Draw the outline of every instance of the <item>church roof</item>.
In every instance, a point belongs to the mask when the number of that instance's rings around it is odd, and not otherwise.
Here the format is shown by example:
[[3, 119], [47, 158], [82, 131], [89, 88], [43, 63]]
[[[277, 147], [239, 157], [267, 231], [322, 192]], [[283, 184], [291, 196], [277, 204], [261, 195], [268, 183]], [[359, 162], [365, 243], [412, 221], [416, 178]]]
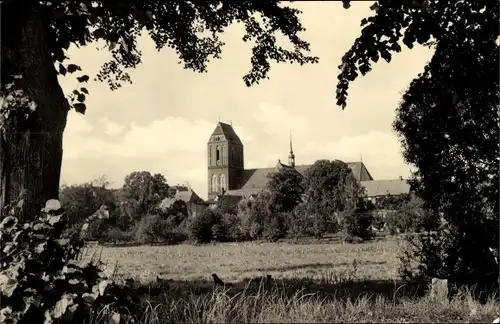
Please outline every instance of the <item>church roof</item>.
[[222, 122], [218, 122], [216, 126], [216, 127], [212, 133], [212, 135], [224, 135], [228, 141], [230, 141], [236, 144], [238, 144], [242, 145], [242, 143], [240, 139], [236, 133], [233, 127], [229, 124], [224, 123]]
[[[278, 161], [278, 163], [275, 167], [271, 168], [246, 169], [242, 171], [240, 181], [237, 190], [250, 190], [261, 189], [265, 187], [268, 180], [267, 176], [271, 173], [276, 171], [283, 167], [291, 167]], [[373, 179], [364, 165], [363, 162], [347, 162], [348, 167], [351, 169], [354, 175], [357, 180], [373, 180]], [[303, 175], [305, 174], [305, 171], [312, 165], [299, 165], [294, 168]], [[367, 177], [362, 175], [366, 170]], [[236, 190], [231, 190], [230, 189], [231, 193]]]
[[399, 178], [399, 179], [380, 180], [364, 181], [359, 182], [365, 189], [367, 196], [370, 197], [384, 196], [389, 194], [394, 195], [408, 194], [410, 191], [410, 186], [406, 179]]

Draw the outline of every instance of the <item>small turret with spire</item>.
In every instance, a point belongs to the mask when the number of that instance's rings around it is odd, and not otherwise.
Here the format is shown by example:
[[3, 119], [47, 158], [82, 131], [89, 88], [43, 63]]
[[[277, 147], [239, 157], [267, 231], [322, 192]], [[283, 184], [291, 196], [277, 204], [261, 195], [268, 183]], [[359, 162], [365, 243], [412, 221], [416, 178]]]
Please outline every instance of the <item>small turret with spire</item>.
[[293, 150], [292, 142], [292, 138], [291, 131], [290, 132], [290, 150], [288, 158], [288, 162], [289, 166], [294, 167], [295, 167], [295, 156]]

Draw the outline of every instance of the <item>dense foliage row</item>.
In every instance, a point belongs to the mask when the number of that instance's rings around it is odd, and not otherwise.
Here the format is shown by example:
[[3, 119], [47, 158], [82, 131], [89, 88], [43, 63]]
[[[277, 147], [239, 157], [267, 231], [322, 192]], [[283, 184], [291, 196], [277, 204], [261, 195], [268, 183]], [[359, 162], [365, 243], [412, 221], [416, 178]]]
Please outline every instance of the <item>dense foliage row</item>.
[[[392, 234], [425, 230], [433, 226], [429, 212], [424, 211], [421, 201], [408, 195], [380, 198], [374, 204], [366, 199], [362, 189], [356, 181], [347, 165], [340, 161], [318, 160], [304, 176], [291, 168], [283, 168], [270, 174], [266, 188], [258, 195], [242, 200], [237, 204], [223, 196], [212, 206], [194, 217], [188, 217], [188, 207], [184, 201], [177, 200], [167, 208], [159, 208], [161, 198], [172, 197], [174, 193], [163, 176], [142, 172], [134, 172], [127, 176], [123, 188], [116, 190], [107, 189], [105, 178], [86, 184], [62, 188], [61, 199], [74, 226], [80, 227], [82, 218], [104, 205], [110, 214], [110, 218], [97, 220], [90, 226], [85, 236], [86, 240], [114, 243], [128, 242], [142, 244], [168, 243], [173, 244], [188, 240], [200, 243], [252, 240], [262, 239], [273, 241], [286, 237], [313, 236], [317, 238], [330, 234], [342, 233], [347, 236], [369, 239], [377, 229], [384, 229]], [[396, 213], [387, 213], [384, 209], [390, 209]]]

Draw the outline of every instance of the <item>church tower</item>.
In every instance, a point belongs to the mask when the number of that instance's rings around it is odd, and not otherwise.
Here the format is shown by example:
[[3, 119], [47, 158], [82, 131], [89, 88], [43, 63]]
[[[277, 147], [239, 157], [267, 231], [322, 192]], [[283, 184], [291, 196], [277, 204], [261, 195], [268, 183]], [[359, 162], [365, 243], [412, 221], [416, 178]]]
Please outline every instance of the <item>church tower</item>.
[[244, 167], [243, 145], [241, 141], [231, 125], [219, 121], [215, 129], [209, 139], [207, 145], [208, 167], [208, 198], [212, 199], [228, 190], [232, 190], [236, 188]]
[[288, 158], [288, 165], [294, 168], [295, 166], [295, 155], [293, 151], [292, 142], [292, 136], [290, 131], [290, 150]]

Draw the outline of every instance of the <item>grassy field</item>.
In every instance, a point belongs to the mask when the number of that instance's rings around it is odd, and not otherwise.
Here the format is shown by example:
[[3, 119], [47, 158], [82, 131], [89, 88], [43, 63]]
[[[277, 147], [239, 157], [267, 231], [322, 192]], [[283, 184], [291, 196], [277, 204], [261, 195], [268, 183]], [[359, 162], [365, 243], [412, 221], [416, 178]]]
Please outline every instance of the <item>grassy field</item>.
[[[137, 291], [143, 296], [144, 305], [135, 316], [140, 323], [192, 322], [202, 323], [219, 322], [491, 322], [498, 312], [500, 304], [492, 301], [482, 306], [465, 293], [449, 303], [444, 297], [436, 300], [426, 296], [425, 285], [413, 285], [402, 283], [397, 276], [398, 259], [397, 261], [398, 241], [389, 240], [359, 244], [314, 244], [258, 243], [223, 244], [197, 246], [190, 245], [90, 248], [86, 251], [86, 259], [99, 252], [101, 260], [109, 265], [110, 272], [117, 263], [116, 276], [123, 278], [134, 278]], [[210, 275], [216, 272], [228, 285], [223, 288], [214, 287]], [[269, 274], [274, 279], [268, 282], [261, 279]]]

